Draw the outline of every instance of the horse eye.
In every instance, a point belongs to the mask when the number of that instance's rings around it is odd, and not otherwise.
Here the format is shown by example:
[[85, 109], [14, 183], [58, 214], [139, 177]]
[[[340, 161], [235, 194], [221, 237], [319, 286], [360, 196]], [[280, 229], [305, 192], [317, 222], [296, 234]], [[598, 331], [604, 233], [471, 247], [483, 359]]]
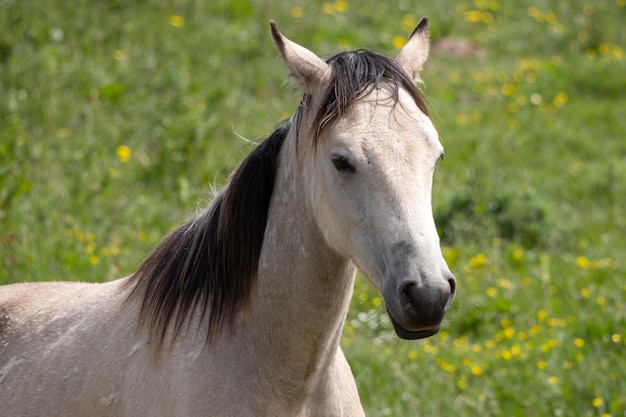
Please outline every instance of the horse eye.
[[333, 164], [336, 169], [341, 172], [353, 173], [357, 171], [356, 170], [345, 157], [341, 156], [333, 156], [332, 159]]

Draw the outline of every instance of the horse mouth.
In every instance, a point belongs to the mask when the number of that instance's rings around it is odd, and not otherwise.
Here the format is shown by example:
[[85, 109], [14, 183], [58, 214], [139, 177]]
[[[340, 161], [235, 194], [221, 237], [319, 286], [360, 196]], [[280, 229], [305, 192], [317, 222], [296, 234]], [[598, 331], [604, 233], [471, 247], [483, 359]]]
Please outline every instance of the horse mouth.
[[431, 329], [427, 329], [414, 331], [408, 330], [398, 324], [389, 313], [389, 317], [396, 333], [401, 339], [408, 340], [414, 340], [426, 338], [434, 335], [438, 333], [441, 327], [442, 326], [438, 325]]

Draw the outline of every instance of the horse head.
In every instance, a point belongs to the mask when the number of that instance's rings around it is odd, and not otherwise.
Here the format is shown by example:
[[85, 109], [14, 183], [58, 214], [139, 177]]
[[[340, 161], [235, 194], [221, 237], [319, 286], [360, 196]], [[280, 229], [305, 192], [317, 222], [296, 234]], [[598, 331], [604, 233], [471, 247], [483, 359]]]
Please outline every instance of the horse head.
[[383, 295], [388, 313], [398, 336], [405, 339], [416, 339], [430, 336], [438, 332], [445, 313], [454, 298], [456, 283], [442, 255], [431, 207], [432, 181], [436, 163], [443, 155], [443, 149], [420, 92], [414, 85], [429, 50], [427, 20], [423, 18], [395, 60], [364, 50], [341, 53], [325, 61], [307, 49], [289, 40], [272, 24], [273, 37], [292, 74], [304, 91], [303, 103], [295, 118], [298, 131], [300, 160], [306, 182], [308, 206], [327, 244], [338, 253], [353, 261]]

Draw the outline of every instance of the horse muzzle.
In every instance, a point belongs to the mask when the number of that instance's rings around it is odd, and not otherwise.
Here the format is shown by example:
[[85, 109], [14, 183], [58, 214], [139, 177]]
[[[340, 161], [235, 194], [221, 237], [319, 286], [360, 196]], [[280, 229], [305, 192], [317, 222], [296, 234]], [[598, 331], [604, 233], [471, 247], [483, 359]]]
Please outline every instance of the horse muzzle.
[[434, 282], [410, 280], [404, 280], [392, 291], [385, 291], [384, 296], [386, 300], [388, 314], [397, 335], [401, 338], [407, 340], [421, 339], [435, 335], [440, 329], [444, 316], [455, 296], [456, 284], [454, 277], [450, 274], [446, 277], [439, 278]]

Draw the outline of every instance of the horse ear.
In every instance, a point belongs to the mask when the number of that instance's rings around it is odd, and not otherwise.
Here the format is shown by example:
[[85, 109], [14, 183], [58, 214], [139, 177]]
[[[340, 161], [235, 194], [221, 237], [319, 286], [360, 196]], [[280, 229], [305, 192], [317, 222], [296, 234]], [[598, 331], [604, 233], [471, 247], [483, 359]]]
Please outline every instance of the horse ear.
[[416, 81], [420, 80], [419, 73], [428, 56], [429, 52], [428, 18], [424, 17], [418, 24], [412, 33], [407, 42], [400, 51], [396, 57], [396, 61], [413, 80]]
[[321, 84], [329, 78], [330, 70], [329, 66], [324, 61], [311, 51], [287, 39], [278, 29], [274, 21], [270, 21], [272, 37], [281, 54], [300, 85], [309, 93], [316, 85]]

